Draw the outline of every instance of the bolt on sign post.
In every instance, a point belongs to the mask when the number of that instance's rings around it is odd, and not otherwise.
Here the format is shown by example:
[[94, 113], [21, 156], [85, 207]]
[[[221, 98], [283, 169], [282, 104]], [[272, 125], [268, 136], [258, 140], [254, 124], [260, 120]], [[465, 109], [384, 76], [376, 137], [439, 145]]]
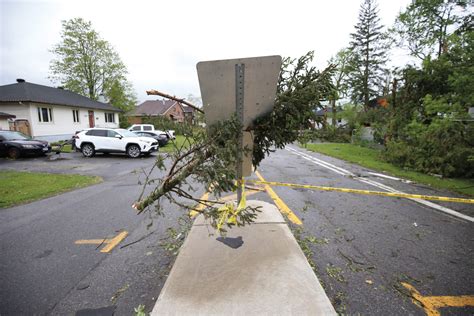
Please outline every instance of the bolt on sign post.
[[[282, 61], [281, 56], [266, 56], [258, 57], [198, 62], [197, 69], [206, 122], [209, 125], [218, 121], [229, 119], [235, 113], [243, 128], [238, 138], [239, 140], [237, 156], [237, 174], [238, 180], [251, 175], [252, 171], [252, 158], [253, 140], [252, 131], [255, 120], [260, 117], [271, 112], [273, 108], [276, 94], [278, 80]], [[242, 192], [240, 184], [239, 186], [236, 199], [240, 202]], [[248, 150], [243, 154], [244, 148]]]

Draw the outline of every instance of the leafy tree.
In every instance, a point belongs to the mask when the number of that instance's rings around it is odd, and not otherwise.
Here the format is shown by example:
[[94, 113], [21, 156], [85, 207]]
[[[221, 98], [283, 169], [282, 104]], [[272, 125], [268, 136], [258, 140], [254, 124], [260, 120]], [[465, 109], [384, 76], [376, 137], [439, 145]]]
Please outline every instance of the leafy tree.
[[329, 63], [335, 65], [333, 80], [334, 89], [330, 97], [330, 105], [332, 109], [332, 125], [336, 127], [337, 120], [337, 116], [336, 101], [342, 98], [347, 96], [349, 90], [348, 83], [349, 66], [352, 56], [352, 50], [346, 48], [339, 51], [335, 56], [330, 59]]
[[126, 67], [120, 59], [118, 54], [108, 42], [100, 38], [99, 34], [92, 28], [92, 24], [80, 18], [76, 18], [66, 21], [62, 21], [62, 26], [61, 41], [50, 50], [57, 56], [50, 62], [50, 77], [53, 81], [58, 82], [66, 88], [72, 91], [90, 98], [94, 100], [98, 99], [100, 95], [104, 95], [110, 100], [111, 104], [121, 109], [128, 110], [135, 104], [135, 98], [131, 84], [127, 82], [126, 76], [127, 72]]
[[126, 128], [130, 125], [128, 119], [125, 115], [134, 108], [137, 103], [137, 100], [132, 87], [128, 81], [124, 80], [123, 82], [115, 81], [111, 84], [109, 89], [107, 93], [108, 102], [114, 106], [122, 110], [119, 114], [120, 128]]
[[125, 81], [113, 81], [110, 86], [107, 92], [107, 97], [109, 98], [109, 102], [114, 105], [114, 106], [123, 110], [126, 112], [133, 108], [136, 105], [137, 101], [136, 97], [133, 91], [132, 85], [128, 81], [124, 80]]
[[436, 57], [440, 57], [447, 49], [450, 27], [461, 21], [461, 16], [455, 10], [466, 6], [466, 3], [459, 1], [437, 0], [415, 0], [407, 7], [405, 11], [400, 13], [397, 18], [394, 26], [392, 32], [398, 35], [400, 43], [409, 50], [411, 55], [423, 60], [436, 52]]
[[432, 59], [428, 56], [423, 62], [421, 69], [410, 66], [403, 70], [402, 85], [397, 94], [397, 108], [390, 122], [389, 131], [391, 138], [387, 145], [385, 156], [387, 160], [399, 165], [424, 172], [441, 174], [445, 176], [474, 177], [474, 127], [467, 112], [474, 100], [474, 40], [474, 30], [472, 25], [459, 27], [447, 40], [448, 45], [445, 52], [436, 59]]
[[355, 33], [351, 33], [351, 42], [352, 58], [348, 66], [349, 74], [349, 83], [351, 87], [351, 93], [353, 101], [357, 103], [363, 103], [366, 110], [368, 109], [370, 99], [376, 96], [383, 89], [384, 73], [383, 66], [387, 59], [386, 57], [389, 46], [385, 35], [382, 31], [383, 26], [380, 23], [380, 19], [378, 15], [377, 5], [375, 0], [364, 0], [360, 7], [359, 16], [359, 20], [355, 26]]

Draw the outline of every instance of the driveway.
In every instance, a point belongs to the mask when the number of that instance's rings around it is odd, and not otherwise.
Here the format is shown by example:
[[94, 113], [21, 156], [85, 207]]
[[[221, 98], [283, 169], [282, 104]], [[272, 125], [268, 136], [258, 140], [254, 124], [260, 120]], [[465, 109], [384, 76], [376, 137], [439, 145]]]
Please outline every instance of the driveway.
[[98, 154], [91, 158], [86, 158], [79, 152], [73, 152], [71, 153], [62, 153], [59, 155], [53, 153], [47, 156], [25, 158], [21, 158], [16, 160], [12, 160], [4, 158], [0, 158], [0, 168], [13, 170], [71, 174], [96, 175], [101, 177], [106, 180], [135, 171], [139, 172], [144, 168], [150, 167], [156, 158], [157, 152], [147, 157], [142, 157], [135, 160], [124, 155], [116, 154], [108, 154], [110, 155]]

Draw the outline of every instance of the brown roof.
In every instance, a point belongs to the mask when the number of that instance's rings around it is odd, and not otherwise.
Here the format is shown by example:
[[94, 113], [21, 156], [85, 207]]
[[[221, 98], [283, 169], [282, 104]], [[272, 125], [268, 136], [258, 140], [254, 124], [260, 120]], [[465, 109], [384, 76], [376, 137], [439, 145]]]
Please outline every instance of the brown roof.
[[170, 100], [148, 100], [139, 105], [131, 112], [127, 115], [134, 116], [153, 116], [162, 115], [170, 108], [178, 102]]

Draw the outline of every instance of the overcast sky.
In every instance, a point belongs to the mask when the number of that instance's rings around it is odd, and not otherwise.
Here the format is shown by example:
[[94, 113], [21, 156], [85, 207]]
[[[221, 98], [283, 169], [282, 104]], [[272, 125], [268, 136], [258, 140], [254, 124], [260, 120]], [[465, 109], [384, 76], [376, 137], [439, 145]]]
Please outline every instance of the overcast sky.
[[[298, 57], [310, 50], [315, 50], [317, 67], [323, 68], [331, 56], [335, 55], [337, 51], [347, 46], [357, 20], [361, 0], [284, 0], [229, 0], [225, 1], [211, 0], [124, 1], [86, 0], [0, 0], [1, 45], [0, 50], [1, 70], [0, 85], [14, 83], [17, 77], [30, 82], [51, 86], [59, 85], [48, 80], [49, 62], [54, 56], [48, 51], [60, 41], [61, 21], [79, 17], [92, 22], [93, 28], [116, 49], [129, 72], [128, 79], [132, 83], [140, 102], [154, 97], [146, 96], [145, 89], [155, 89], [184, 98], [189, 94], [200, 95], [195, 65], [198, 61], [272, 55]], [[399, 11], [405, 8], [410, 0], [379, 0], [379, 15], [384, 26], [391, 25]], [[398, 53], [393, 59], [400, 61], [405, 60], [404, 56]]]

